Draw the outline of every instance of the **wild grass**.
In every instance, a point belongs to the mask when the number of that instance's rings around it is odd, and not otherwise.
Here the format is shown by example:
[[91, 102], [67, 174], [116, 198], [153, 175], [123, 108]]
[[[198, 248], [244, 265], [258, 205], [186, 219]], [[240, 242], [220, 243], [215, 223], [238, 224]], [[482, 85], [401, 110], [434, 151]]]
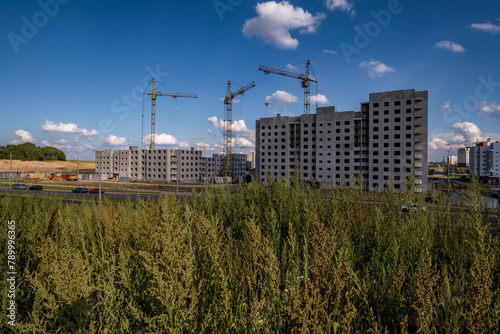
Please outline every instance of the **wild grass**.
[[[15, 220], [17, 227], [17, 333], [500, 333], [500, 247], [498, 237], [492, 237], [479, 208], [459, 209], [452, 221], [450, 204], [438, 195], [439, 203], [423, 210], [423, 197], [410, 191], [398, 197], [390, 188], [374, 195], [373, 203], [364, 202], [361, 183], [350, 189], [332, 188], [328, 200], [324, 199], [319, 190], [309, 189], [299, 178], [291, 181], [270, 181], [266, 188], [258, 180], [232, 194], [228, 189], [207, 186], [200, 196], [193, 195], [181, 202], [168, 195], [157, 202], [89, 203], [73, 205], [55, 199], [21, 198], [5, 198], [0, 201], [2, 266], [7, 263], [6, 240], [7, 220]], [[7, 307], [7, 286], [5, 280], [0, 280], [2, 309]], [[401, 214], [401, 204], [418, 203], [418, 209], [405, 215]], [[479, 198], [479, 186], [475, 183], [469, 196], [473, 202]], [[11, 328], [2, 320], [0, 330], [7, 333]]]

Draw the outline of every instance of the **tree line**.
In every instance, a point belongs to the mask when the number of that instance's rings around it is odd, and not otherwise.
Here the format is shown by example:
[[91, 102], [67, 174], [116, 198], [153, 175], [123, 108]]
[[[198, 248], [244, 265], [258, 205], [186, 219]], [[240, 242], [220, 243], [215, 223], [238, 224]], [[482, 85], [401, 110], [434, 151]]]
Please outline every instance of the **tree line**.
[[16, 160], [27, 161], [65, 161], [66, 159], [65, 153], [58, 149], [53, 147], [48, 146], [44, 147], [39, 147], [32, 143], [22, 143], [24, 144], [12, 145], [0, 146], [0, 159], [10, 159], [10, 155], [12, 152], [12, 159]]

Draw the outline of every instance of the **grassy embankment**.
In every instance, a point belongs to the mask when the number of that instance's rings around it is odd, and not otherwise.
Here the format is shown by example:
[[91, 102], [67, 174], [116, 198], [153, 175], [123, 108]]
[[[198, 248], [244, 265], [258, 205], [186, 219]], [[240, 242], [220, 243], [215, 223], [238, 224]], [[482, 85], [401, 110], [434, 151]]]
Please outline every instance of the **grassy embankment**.
[[[141, 202], [133, 208], [132, 203], [69, 205], [56, 200], [5, 198], [0, 201], [2, 248], [5, 250], [7, 220], [15, 220], [17, 228], [17, 332], [30, 333], [116, 333], [120, 332], [153, 333], [410, 333], [492, 333], [500, 331], [500, 246], [498, 238], [492, 237], [478, 209], [459, 210], [455, 222], [450, 221], [450, 207], [441, 199], [439, 206], [401, 216], [401, 203], [424, 203], [421, 195], [409, 193], [399, 197], [389, 190], [376, 195], [375, 204], [364, 203], [360, 188], [332, 190], [331, 198], [325, 200], [317, 190], [303, 190], [297, 179], [292, 187], [285, 181], [271, 183], [267, 189], [257, 182], [232, 194], [224, 188], [207, 187], [200, 197], [192, 196], [181, 203], [171, 196], [157, 202]], [[470, 201], [480, 203], [479, 186], [474, 183], [470, 190]], [[6, 309], [6, 280], [1, 280], [2, 308]], [[2, 265], [7, 264], [6, 251], [2, 251], [0, 257]], [[7, 324], [3, 320], [0, 331], [5, 332]]]

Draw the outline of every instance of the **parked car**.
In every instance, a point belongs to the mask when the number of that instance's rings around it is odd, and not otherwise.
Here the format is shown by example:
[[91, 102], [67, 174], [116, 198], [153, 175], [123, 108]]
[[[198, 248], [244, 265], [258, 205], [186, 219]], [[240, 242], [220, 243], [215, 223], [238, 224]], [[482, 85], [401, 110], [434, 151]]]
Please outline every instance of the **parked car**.
[[43, 187], [40, 185], [33, 185], [29, 187], [29, 190], [37, 190], [35, 191], [43, 190]]
[[12, 184], [12, 189], [19, 190], [26, 190], [27, 188], [28, 187], [24, 184], [14, 184], [13, 186]]
[[[410, 205], [402, 205], [402, 212], [418, 211], [417, 210], [417, 204], [414, 203]], [[426, 210], [426, 206], [422, 206], [422, 210]]]
[[76, 188], [71, 191], [74, 193], [87, 193], [89, 192], [88, 188], [80, 187], [78, 188]]
[[[99, 193], [99, 188], [95, 188], [91, 190], [88, 191], [91, 193]], [[101, 188], [101, 193], [104, 193], [105, 191], [105, 190]]]

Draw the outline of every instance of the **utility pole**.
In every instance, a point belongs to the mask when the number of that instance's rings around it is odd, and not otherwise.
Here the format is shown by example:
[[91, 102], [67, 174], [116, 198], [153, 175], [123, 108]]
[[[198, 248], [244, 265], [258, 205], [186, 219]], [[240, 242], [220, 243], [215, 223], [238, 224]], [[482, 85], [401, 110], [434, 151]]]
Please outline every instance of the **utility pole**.
[[9, 179], [10, 187], [12, 187], [12, 153], [10, 153], [10, 166]]
[[101, 194], [102, 190], [101, 184], [102, 180], [102, 158], [100, 154], [99, 159], [99, 204], [101, 204], [101, 200], [102, 196]]
[[79, 181], [79, 155], [77, 158], [77, 169], [76, 174], [77, 180], [76, 178], [77, 183], [76, 186], [78, 189]]
[[448, 154], [447, 169], [447, 183], [450, 184], [450, 152], [452, 148], [448, 148], [450, 149], [446, 150]]

